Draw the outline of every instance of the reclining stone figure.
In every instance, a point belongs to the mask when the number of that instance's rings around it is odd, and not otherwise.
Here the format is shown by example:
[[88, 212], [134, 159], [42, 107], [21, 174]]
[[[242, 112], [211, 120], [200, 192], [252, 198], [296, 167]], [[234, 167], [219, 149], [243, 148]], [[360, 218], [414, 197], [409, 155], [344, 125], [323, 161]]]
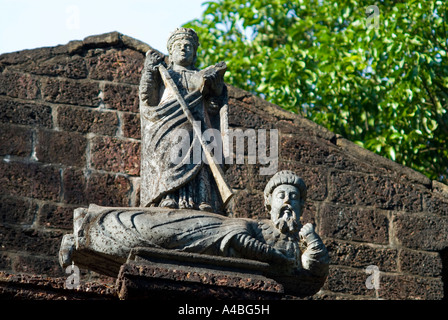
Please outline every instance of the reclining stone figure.
[[127, 258], [132, 248], [143, 247], [161, 248], [178, 251], [255, 260], [269, 263], [273, 270], [282, 273], [291, 274], [304, 270], [317, 277], [327, 277], [329, 258], [324, 244], [310, 223], [301, 226], [300, 219], [306, 197], [307, 189], [302, 179], [291, 171], [281, 171], [274, 175], [266, 186], [264, 193], [266, 207], [270, 213], [270, 219], [260, 220], [241, 218], [232, 218], [217, 214], [196, 210], [161, 208], [157, 207], [145, 208], [111, 208], [92, 205], [87, 209], [76, 209], [74, 216], [74, 233], [65, 235], [62, 242], [59, 256], [61, 265], [65, 267], [72, 263], [72, 256], [75, 251], [86, 250], [122, 260]]

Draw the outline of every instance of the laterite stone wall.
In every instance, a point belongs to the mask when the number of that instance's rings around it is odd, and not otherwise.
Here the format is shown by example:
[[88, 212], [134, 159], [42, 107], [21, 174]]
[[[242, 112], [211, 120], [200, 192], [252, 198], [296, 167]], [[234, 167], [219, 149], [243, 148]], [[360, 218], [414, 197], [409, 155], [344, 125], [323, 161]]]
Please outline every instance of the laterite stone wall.
[[[42, 298], [71, 297], [61, 284], [66, 276], [56, 260], [62, 235], [71, 231], [73, 210], [93, 203], [106, 206], [139, 206], [140, 132], [138, 85], [148, 45], [119, 33], [114, 32], [55, 47], [30, 50], [0, 55], [0, 295], [15, 297], [14, 292], [23, 290], [22, 298]], [[308, 185], [308, 200], [302, 222], [313, 222], [328, 248], [331, 258], [330, 274], [323, 288], [312, 299], [444, 299], [448, 292], [448, 187], [407, 168], [365, 150], [306, 119], [286, 111], [238, 88], [229, 87], [229, 123], [231, 128], [279, 130], [279, 150], [278, 169], [290, 169], [300, 174]], [[260, 175], [260, 165], [248, 164], [231, 164], [226, 172], [226, 177], [236, 194], [229, 214], [238, 217], [265, 218], [267, 214], [263, 204], [263, 188], [271, 176]], [[95, 288], [95, 298], [111, 298], [110, 287], [114, 280], [94, 276], [83, 270], [83, 278]], [[380, 273], [378, 289], [368, 289], [366, 267], [371, 265], [377, 266]], [[45, 280], [52, 291], [45, 293]], [[77, 298], [89, 298], [77, 292]]]

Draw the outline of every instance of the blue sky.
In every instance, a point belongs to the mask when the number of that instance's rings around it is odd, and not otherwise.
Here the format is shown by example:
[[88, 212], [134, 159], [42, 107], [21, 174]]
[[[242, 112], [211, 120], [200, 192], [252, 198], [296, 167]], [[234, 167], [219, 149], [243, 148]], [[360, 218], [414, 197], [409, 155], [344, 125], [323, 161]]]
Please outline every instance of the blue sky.
[[169, 33], [186, 22], [199, 17], [206, 8], [201, 4], [207, 0], [70, 0], [0, 0], [0, 54], [28, 49], [65, 44], [72, 40], [81, 40], [87, 36], [109, 32], [117, 31], [142, 41], [167, 54], [165, 46]]

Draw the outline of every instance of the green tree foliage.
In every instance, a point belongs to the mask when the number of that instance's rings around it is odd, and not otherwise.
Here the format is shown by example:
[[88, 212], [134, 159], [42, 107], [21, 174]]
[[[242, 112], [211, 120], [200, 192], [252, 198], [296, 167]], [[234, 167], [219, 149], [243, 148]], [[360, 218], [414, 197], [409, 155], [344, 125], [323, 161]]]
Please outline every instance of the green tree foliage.
[[[407, 1], [305, 0], [292, 1], [276, 0], [221, 0], [204, 3], [205, 10], [201, 18], [184, 25], [195, 29], [200, 34], [201, 42], [199, 56], [201, 67], [212, 64], [219, 60], [226, 61], [229, 67], [226, 77], [227, 82], [261, 96], [267, 100], [286, 109], [300, 114], [351, 140], [368, 149], [421, 172], [429, 177], [447, 183], [448, 170], [448, 102], [448, 4], [444, 1], [431, 1], [411, 0]], [[369, 7], [375, 4], [379, 10], [379, 17]]]

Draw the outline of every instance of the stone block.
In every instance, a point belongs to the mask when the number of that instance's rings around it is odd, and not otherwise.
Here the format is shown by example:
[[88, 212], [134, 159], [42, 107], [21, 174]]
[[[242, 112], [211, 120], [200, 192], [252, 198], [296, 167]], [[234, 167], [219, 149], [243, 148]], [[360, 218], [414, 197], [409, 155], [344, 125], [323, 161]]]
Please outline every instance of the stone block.
[[3, 250], [8, 251], [15, 251], [28, 252], [37, 255], [43, 255], [56, 257], [58, 252], [62, 235], [60, 231], [53, 230], [51, 231], [43, 231], [30, 228], [11, 226], [3, 226], [2, 231], [0, 234], [0, 242]]
[[[430, 193], [426, 191], [423, 195], [424, 211], [435, 214], [439, 214], [444, 216], [448, 216], [448, 195], [444, 195], [443, 193], [435, 192]], [[448, 186], [444, 186], [447, 188], [448, 190]]]
[[304, 181], [307, 186], [307, 199], [313, 200], [320, 201], [324, 200], [327, 196], [327, 181], [328, 171], [326, 168], [305, 166], [297, 162], [289, 162], [279, 161], [279, 170], [290, 170], [294, 172], [300, 176]]
[[32, 139], [33, 133], [31, 129], [18, 126], [0, 123], [0, 155], [12, 155], [24, 157], [29, 157], [32, 152]]
[[349, 154], [341, 152], [340, 149], [328, 140], [314, 136], [310, 133], [305, 134], [280, 134], [279, 152], [280, 160], [287, 162], [296, 162], [305, 166], [322, 166], [326, 168], [331, 168], [340, 170], [360, 172], [388, 174], [387, 170], [373, 166], [366, 161], [360, 162]]
[[84, 170], [71, 168], [67, 168], [63, 170], [62, 179], [63, 187], [64, 191], [63, 198], [64, 203], [70, 204], [83, 205], [88, 205], [88, 195], [86, 194], [87, 180], [87, 174]]
[[137, 86], [133, 86], [118, 84], [105, 84], [103, 92], [104, 97], [103, 100], [107, 108], [116, 110], [120, 111], [124, 111], [138, 113], [139, 111], [139, 92]]
[[6, 223], [13, 224], [26, 224], [31, 225], [34, 220], [35, 215], [37, 211], [38, 206], [34, 202], [29, 199], [17, 197], [12, 197], [8, 195], [0, 196], [0, 224]]
[[95, 50], [95, 52], [91, 52], [91, 56], [88, 56], [86, 61], [89, 72], [89, 76], [91, 79], [112, 81], [138, 85], [140, 81], [141, 73], [144, 63], [145, 54], [129, 49], [122, 50], [113, 48], [106, 50]]
[[139, 175], [140, 171], [140, 143], [138, 142], [125, 140], [117, 138], [97, 136], [92, 139], [90, 148], [91, 154], [91, 166], [96, 169], [105, 171], [125, 173], [131, 175]]
[[421, 186], [406, 183], [388, 178], [387, 176], [373, 175], [366, 175], [353, 172], [332, 172], [330, 175], [329, 187], [330, 185], [329, 195], [329, 199], [334, 202], [338, 202], [351, 205], [373, 206], [379, 208], [389, 210], [403, 210], [417, 212], [422, 210], [422, 194], [425, 189]]
[[248, 218], [257, 219], [264, 219], [269, 218], [269, 214], [266, 210], [264, 206], [264, 198], [263, 193], [259, 192], [255, 193], [250, 193], [245, 190], [241, 190], [236, 193], [233, 200], [233, 211], [234, 217]]
[[117, 175], [98, 173], [92, 173], [89, 177], [86, 193], [88, 196], [88, 203], [106, 206], [123, 207], [128, 207], [130, 204], [132, 189], [132, 184], [128, 178], [121, 175]]
[[66, 168], [63, 173], [64, 193], [64, 203], [87, 206], [91, 204], [120, 207], [128, 207], [131, 201], [132, 187], [131, 181], [126, 177], [122, 175], [116, 175], [96, 172], [92, 172], [78, 169]]
[[319, 219], [321, 227], [322, 236], [332, 238], [344, 240], [359, 241], [385, 244], [389, 244], [389, 222], [386, 215], [373, 209], [354, 207], [353, 206], [345, 207], [338, 205], [323, 203], [319, 211]]
[[88, 72], [85, 61], [84, 57], [77, 55], [58, 55], [46, 60], [42, 61], [38, 61], [27, 66], [24, 66], [22, 69], [33, 74], [44, 76], [61, 77], [75, 79], [83, 79], [88, 76]]
[[23, 273], [44, 275], [53, 277], [58, 276], [64, 276], [65, 272], [59, 265], [56, 258], [47, 258], [39, 256], [40, 257], [29, 255], [19, 255], [15, 256], [12, 262], [12, 268], [15, 273]]
[[52, 201], [56, 201], [59, 199], [61, 188], [59, 169], [51, 166], [45, 166], [38, 163], [31, 163], [7, 162], [2, 161], [0, 164], [0, 194], [7, 194], [13, 196], [20, 196]]
[[84, 134], [89, 133], [95, 133], [103, 135], [115, 135], [118, 128], [118, 118], [115, 112], [92, 110], [88, 108], [84, 108], [72, 106], [60, 106], [57, 108], [58, 120], [58, 124], [60, 128], [66, 131], [76, 131]]
[[40, 104], [28, 103], [23, 103], [15, 101], [4, 99], [0, 99], [0, 121], [4, 123], [42, 127], [49, 128], [53, 128], [52, 109], [50, 106]]
[[366, 285], [366, 281], [369, 275], [364, 272], [366, 271], [353, 268], [334, 266], [330, 265], [329, 275], [322, 289], [331, 291], [335, 293], [341, 293], [355, 295], [361, 295], [365, 297], [369, 297], [374, 298], [376, 295], [375, 290], [368, 289]]
[[44, 163], [59, 164], [69, 166], [86, 167], [86, 153], [87, 141], [85, 137], [78, 133], [67, 132], [61, 131], [39, 130], [36, 151], [36, 156], [39, 161]]
[[122, 116], [122, 132], [124, 137], [127, 137], [137, 139], [141, 139], [141, 130], [140, 115], [135, 113], [123, 113]]
[[155, 295], [162, 299], [191, 298], [202, 300], [209, 299], [279, 299], [283, 296], [284, 290], [283, 286], [274, 280], [262, 275], [258, 269], [262, 263], [250, 260], [216, 257], [204, 255], [153, 249], [145, 249], [144, 257], [131, 257], [135, 251], [131, 252], [127, 262], [121, 267], [117, 280], [117, 289], [120, 299], [127, 300], [144, 299]]
[[387, 272], [398, 271], [398, 250], [374, 246], [367, 244], [334, 240], [323, 240], [329, 253], [332, 264], [364, 269], [368, 266], [373, 265], [378, 267], [380, 271]]
[[66, 206], [60, 204], [50, 203], [45, 203], [40, 206], [38, 217], [38, 221], [39, 225], [48, 228], [57, 228], [71, 230], [73, 227], [73, 215], [74, 207]]
[[241, 101], [233, 99], [229, 99], [229, 110], [228, 121], [230, 127], [236, 127], [258, 129], [269, 129], [273, 128], [274, 119], [272, 118], [265, 119], [260, 115], [248, 109], [251, 107], [247, 104]]
[[440, 300], [444, 297], [443, 283], [441, 278], [431, 278], [398, 274], [384, 274], [380, 273], [380, 280], [378, 292], [378, 298], [390, 300]]
[[89, 281], [82, 281], [79, 289], [75, 290], [66, 288], [67, 274], [59, 277], [51, 277], [42, 275], [16, 274], [10, 274], [0, 271], [0, 294], [2, 298], [10, 301], [15, 300], [27, 300], [31, 301], [42, 300], [106, 300], [118, 300], [112, 282], [106, 283], [101, 283]]
[[431, 252], [417, 251], [405, 249], [401, 249], [399, 253], [399, 257], [400, 271], [406, 273], [416, 275], [431, 277], [437, 277], [441, 276], [443, 267], [442, 259], [439, 253]]
[[53, 103], [60, 103], [84, 106], [97, 107], [100, 101], [99, 96], [100, 91], [98, 83], [94, 82], [77, 80], [73, 80], [54, 78], [47, 78], [42, 81], [42, 95], [44, 100]]
[[396, 239], [402, 246], [412, 249], [431, 251], [438, 251], [448, 247], [448, 239], [447, 235], [448, 225], [448, 217], [430, 214], [420, 215], [400, 212], [395, 214], [394, 215], [392, 220], [393, 226], [393, 232]]
[[9, 72], [5, 72], [0, 74], [0, 95], [5, 95], [11, 97], [31, 100], [38, 98], [39, 92], [39, 81], [30, 75], [21, 73]]
[[225, 179], [228, 183], [231, 188], [239, 189], [243, 189], [247, 187], [249, 182], [248, 165], [246, 164], [231, 164], [225, 172]]

